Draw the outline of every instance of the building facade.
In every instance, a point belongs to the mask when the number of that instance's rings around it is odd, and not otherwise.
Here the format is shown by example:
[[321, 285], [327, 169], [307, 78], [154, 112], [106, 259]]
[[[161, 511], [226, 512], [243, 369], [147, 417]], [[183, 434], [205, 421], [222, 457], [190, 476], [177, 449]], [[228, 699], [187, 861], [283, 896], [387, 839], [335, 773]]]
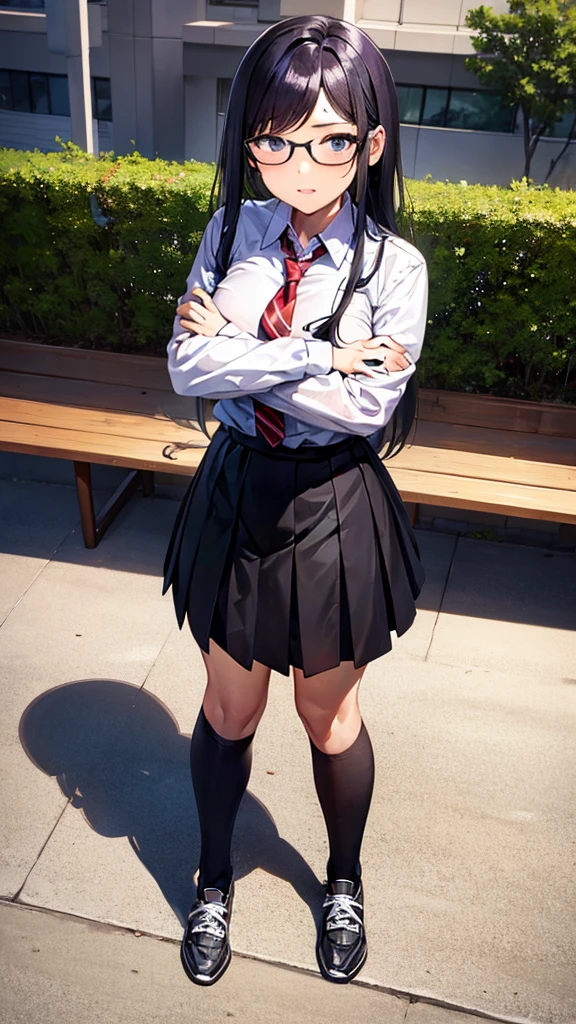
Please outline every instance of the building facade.
[[[247, 47], [272, 21], [310, 12], [310, 0], [141, 0], [88, 1], [89, 56], [95, 150], [113, 150], [120, 155], [138, 149], [144, 156], [209, 161], [216, 159], [231, 80]], [[398, 87], [404, 171], [407, 177], [504, 184], [523, 173], [523, 145], [517, 111], [503, 105], [500, 97], [482, 87], [475, 76], [465, 70], [465, 57], [474, 53], [464, 20], [467, 11], [479, 3], [463, 0], [318, 0], [314, 0], [313, 13], [338, 16], [361, 27], [383, 51]], [[47, 150], [59, 148], [53, 137], [71, 138], [68, 80], [70, 61], [53, 42], [55, 0], [12, 0], [0, 7], [0, 145]], [[555, 126], [554, 135], [540, 140], [530, 173], [536, 181], [543, 181], [550, 162], [563, 148], [571, 117]], [[576, 189], [576, 142], [571, 142], [549, 181], [551, 185]], [[507, 12], [508, 0], [492, 0], [496, 12]]]

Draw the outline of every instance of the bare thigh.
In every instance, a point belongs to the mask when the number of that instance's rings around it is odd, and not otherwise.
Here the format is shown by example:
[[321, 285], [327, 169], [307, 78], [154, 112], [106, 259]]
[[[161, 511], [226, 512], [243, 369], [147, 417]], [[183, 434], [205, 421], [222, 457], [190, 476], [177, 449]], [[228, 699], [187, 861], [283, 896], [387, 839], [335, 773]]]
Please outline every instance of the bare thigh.
[[246, 737], [254, 732], [266, 707], [271, 669], [255, 660], [251, 671], [245, 669], [211, 639], [209, 643], [209, 654], [201, 651], [207, 671], [207, 683], [203, 701], [205, 715], [212, 726], [219, 735], [232, 740]]
[[326, 753], [335, 754], [348, 749], [359, 735], [362, 723], [358, 699], [360, 683], [366, 666], [355, 669], [353, 662], [341, 662], [337, 668], [305, 678], [301, 669], [293, 667], [295, 705], [298, 713], [308, 734], [315, 746]]

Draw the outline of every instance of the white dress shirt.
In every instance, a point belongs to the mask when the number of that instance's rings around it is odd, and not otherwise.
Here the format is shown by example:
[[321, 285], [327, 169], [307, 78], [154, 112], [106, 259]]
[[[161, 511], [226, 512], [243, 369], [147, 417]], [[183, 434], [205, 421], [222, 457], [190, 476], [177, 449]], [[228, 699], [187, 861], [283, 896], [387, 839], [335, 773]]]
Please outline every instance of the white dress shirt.
[[[221, 314], [229, 321], [213, 338], [184, 331], [176, 315], [168, 348], [168, 369], [176, 393], [218, 399], [213, 415], [222, 422], [252, 436], [257, 434], [252, 396], [285, 414], [285, 446], [296, 447], [302, 443], [331, 444], [352, 433], [371, 437], [389, 421], [421, 353], [426, 323], [428, 291], [427, 266], [419, 250], [401, 237], [386, 235], [381, 265], [366, 287], [356, 292], [340, 323], [340, 338], [345, 342], [387, 335], [404, 346], [410, 365], [404, 370], [391, 372], [376, 367], [376, 378], [360, 373], [345, 375], [332, 367], [332, 343], [312, 338], [315, 325], [335, 310], [347, 280], [353, 253], [350, 246], [356, 210], [347, 192], [341, 209], [331, 223], [303, 248], [290, 222], [291, 208], [277, 199], [243, 202], [228, 271], [224, 279], [217, 281], [215, 257], [224, 210], [218, 209], [207, 226], [179, 303], [190, 300], [192, 289], [199, 286], [211, 294]], [[267, 340], [259, 325], [264, 310], [285, 280], [280, 237], [288, 224], [298, 257], [307, 256], [322, 240], [328, 252], [311, 264], [298, 284], [290, 336]], [[363, 278], [371, 271], [380, 243], [366, 235]]]

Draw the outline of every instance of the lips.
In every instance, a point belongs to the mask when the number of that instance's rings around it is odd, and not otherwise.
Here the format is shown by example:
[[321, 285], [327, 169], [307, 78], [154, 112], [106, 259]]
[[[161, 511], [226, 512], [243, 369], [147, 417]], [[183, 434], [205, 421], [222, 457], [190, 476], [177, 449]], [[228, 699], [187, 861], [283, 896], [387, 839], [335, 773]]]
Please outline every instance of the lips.
[[298, 192], [302, 194], [313, 194], [317, 191], [314, 189], [298, 189]]

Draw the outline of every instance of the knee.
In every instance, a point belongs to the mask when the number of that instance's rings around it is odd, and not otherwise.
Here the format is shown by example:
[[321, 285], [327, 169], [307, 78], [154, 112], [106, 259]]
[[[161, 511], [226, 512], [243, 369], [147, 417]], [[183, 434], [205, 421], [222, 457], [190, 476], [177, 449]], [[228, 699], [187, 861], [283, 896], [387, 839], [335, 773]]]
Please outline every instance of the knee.
[[205, 715], [213, 729], [221, 736], [227, 739], [233, 740], [245, 738], [255, 732], [266, 706], [266, 694], [259, 701], [247, 700], [240, 700], [234, 697], [224, 696], [208, 687], [204, 697], [203, 704]]
[[326, 753], [338, 753], [351, 745], [358, 733], [361, 723], [361, 715], [357, 700], [348, 698], [335, 707], [332, 703], [322, 704], [300, 695], [296, 702], [296, 710], [312, 743], [320, 750]]
[[308, 735], [314, 744], [321, 750], [329, 743], [331, 737], [345, 725], [348, 717], [346, 713], [347, 709], [320, 705], [310, 700], [300, 698], [295, 705], [299, 717]]
[[296, 711], [307, 733], [313, 741], [323, 732], [330, 728], [331, 722], [331, 716], [327, 710], [308, 700], [300, 698], [296, 702]]

